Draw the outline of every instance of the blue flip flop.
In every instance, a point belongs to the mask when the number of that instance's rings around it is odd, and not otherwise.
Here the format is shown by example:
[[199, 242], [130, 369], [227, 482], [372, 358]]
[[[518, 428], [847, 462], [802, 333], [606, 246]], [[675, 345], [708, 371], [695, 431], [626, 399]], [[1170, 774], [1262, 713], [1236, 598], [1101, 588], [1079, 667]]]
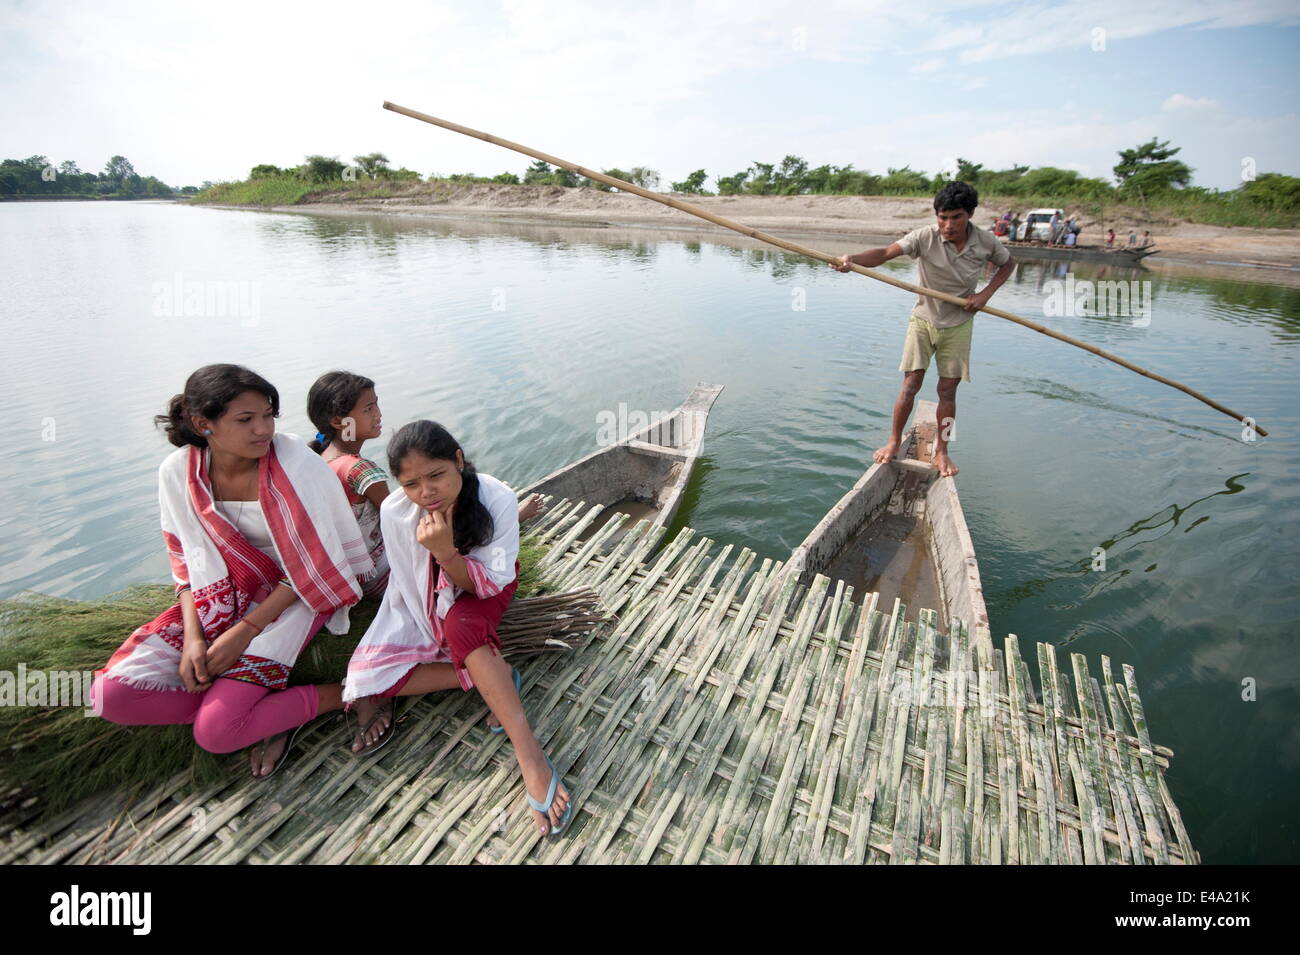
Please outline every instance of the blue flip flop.
[[[520, 692], [522, 680], [521, 675], [517, 669], [512, 669], [513, 680], [517, 693]], [[504, 732], [504, 726], [496, 726], [494, 727], [489, 727], [490, 732], [494, 734], [500, 734]]]
[[[530, 796], [525, 788], [527, 800], [531, 808], [548, 816], [551, 807], [560, 781], [560, 777], [549, 756], [544, 754], [548, 765], [552, 769], [552, 774], [545, 803], [541, 803]], [[549, 835], [557, 835], [564, 831], [571, 818], [573, 809], [573, 802], [571, 797], [560, 821], [557, 825], [550, 827]]]

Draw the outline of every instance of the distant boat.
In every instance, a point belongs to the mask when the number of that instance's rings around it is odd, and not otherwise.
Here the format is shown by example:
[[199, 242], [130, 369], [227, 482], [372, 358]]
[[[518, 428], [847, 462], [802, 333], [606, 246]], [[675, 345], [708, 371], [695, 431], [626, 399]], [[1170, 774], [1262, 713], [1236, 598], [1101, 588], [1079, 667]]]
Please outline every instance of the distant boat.
[[627, 437], [550, 474], [518, 492], [521, 500], [532, 492], [606, 508], [590, 525], [584, 537], [591, 535], [617, 513], [630, 515], [629, 528], [641, 519], [667, 527], [675, 517], [702, 446], [710, 410], [724, 386], [700, 383], [677, 409]]
[[953, 618], [960, 619], [969, 633], [989, 625], [977, 560], [953, 479], [940, 477], [931, 463], [937, 406], [933, 401], [916, 401], [914, 423], [905, 436], [896, 458], [885, 464], [873, 463], [858, 482], [833, 506], [788, 559], [784, 573], [798, 575], [798, 584], [809, 585], [817, 573], [853, 585], [855, 601], [873, 592], [879, 594], [877, 606], [887, 614], [897, 597], [913, 615], [918, 608], [932, 608], [939, 613], [939, 629], [947, 631]]
[[1033, 242], [1010, 241], [1003, 239], [1013, 257], [1041, 259], [1093, 261], [1128, 267], [1140, 267], [1142, 259], [1159, 251], [1153, 246], [1138, 248], [1123, 247], [1110, 249], [1097, 245], [1054, 246]]
[[1141, 248], [1125, 246], [1110, 248], [1100, 245], [1048, 245], [1054, 218], [1061, 226], [1061, 239], [1067, 234], [1067, 221], [1063, 209], [1045, 208], [1029, 210], [1023, 224], [1009, 236], [998, 236], [1015, 257], [1037, 259], [1095, 261], [1130, 267], [1138, 266], [1142, 259], [1157, 251], [1153, 245]]

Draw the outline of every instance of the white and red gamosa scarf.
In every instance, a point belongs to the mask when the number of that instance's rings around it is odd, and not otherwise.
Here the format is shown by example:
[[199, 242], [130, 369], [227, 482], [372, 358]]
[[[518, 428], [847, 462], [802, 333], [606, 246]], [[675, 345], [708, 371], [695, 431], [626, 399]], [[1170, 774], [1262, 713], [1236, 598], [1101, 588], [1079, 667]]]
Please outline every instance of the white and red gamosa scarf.
[[[358, 699], [383, 692], [395, 684], [415, 664], [452, 661], [443, 636], [444, 620], [461, 591], [416, 537], [417, 527], [425, 511], [409, 499], [403, 487], [395, 488], [380, 507], [381, 526], [390, 565], [389, 581], [379, 610], [352, 655], [344, 682], [343, 701], [349, 705]], [[497, 595], [515, 579], [519, 547], [518, 498], [509, 486], [488, 474], [478, 473], [479, 499], [492, 516], [493, 539], [463, 555], [466, 567], [480, 599]], [[475, 686], [467, 669], [457, 669], [458, 680], [465, 691]]]
[[[349, 631], [349, 609], [362, 595], [356, 578], [374, 566], [336, 473], [295, 435], [275, 433], [271, 448], [258, 463], [258, 500], [283, 568], [251, 543], [215, 508], [208, 470], [208, 450], [193, 446], [178, 448], [158, 468], [161, 523], [178, 595], [185, 584], [190, 586], [204, 635], [209, 644], [267, 597], [285, 576], [300, 598], [255, 637], [237, 662], [220, 676], [283, 690], [295, 661], [322, 623], [333, 634]], [[180, 603], [133, 632], [100, 672], [142, 689], [182, 689], [178, 667], [184, 636]]]

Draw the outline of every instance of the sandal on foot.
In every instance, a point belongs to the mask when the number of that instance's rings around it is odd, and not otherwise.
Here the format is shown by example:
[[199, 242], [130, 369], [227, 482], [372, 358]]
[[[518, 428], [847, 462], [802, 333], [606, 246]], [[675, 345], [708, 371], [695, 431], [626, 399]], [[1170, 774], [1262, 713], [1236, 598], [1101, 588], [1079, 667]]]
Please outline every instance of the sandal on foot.
[[366, 756], [376, 751], [387, 743], [393, 736], [395, 729], [395, 697], [386, 697], [382, 702], [365, 726], [353, 733], [353, 742], [359, 736], [363, 737], [377, 721], [381, 717], [386, 713], [389, 718], [388, 724], [380, 738], [358, 750], [350, 750], [354, 756], [361, 757]]
[[547, 816], [547, 822], [549, 829], [549, 835], [557, 835], [563, 832], [571, 818], [573, 809], [573, 801], [571, 795], [561, 819], [558, 824], [551, 825], [549, 819], [549, 811], [554, 801], [560, 778], [549, 756], [544, 754], [547, 764], [551, 768], [552, 774], [545, 803], [540, 802], [528, 794], [525, 786], [526, 798], [531, 808]]
[[291, 730], [276, 734], [255, 744], [255, 749], [259, 748], [264, 756], [267, 745], [272, 741], [283, 737], [287, 737], [284, 749], [269, 772], [260, 776], [252, 773], [250, 765], [250, 775], [257, 780], [266, 780], [277, 774], [284, 764], [298, 734], [304, 727], [300, 726]]
[[[522, 680], [521, 675], [516, 668], [512, 672], [514, 685], [517, 693], [521, 692], [521, 686]], [[489, 727], [490, 732], [494, 734], [501, 734], [504, 730], [504, 726], [498, 725], [499, 726]]]

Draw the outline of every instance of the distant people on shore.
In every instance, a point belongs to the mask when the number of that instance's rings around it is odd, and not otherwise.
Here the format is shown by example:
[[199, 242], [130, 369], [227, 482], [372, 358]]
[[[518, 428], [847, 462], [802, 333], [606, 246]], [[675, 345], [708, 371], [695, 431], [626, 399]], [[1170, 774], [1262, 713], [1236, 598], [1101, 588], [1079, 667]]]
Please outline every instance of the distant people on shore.
[[1074, 217], [1069, 217], [1062, 224], [1059, 242], [1064, 245], [1071, 245], [1070, 236], [1077, 235], [1078, 227]]
[[1136, 229], [1130, 232], [1128, 240], [1128, 248], [1135, 248], [1137, 245], [1137, 236]]
[[1116, 237], [1115, 230], [1112, 228], [1108, 230], [1105, 244], [1107, 249], [1113, 248]]
[[1049, 221], [1049, 233], [1048, 242], [1049, 246], [1055, 246], [1058, 242], [1062, 229], [1062, 223], [1059, 214], [1054, 212]]
[[1148, 231], [1144, 231], [1143, 236], [1139, 244], [1139, 248], [1148, 248], [1153, 242], [1149, 230]]

